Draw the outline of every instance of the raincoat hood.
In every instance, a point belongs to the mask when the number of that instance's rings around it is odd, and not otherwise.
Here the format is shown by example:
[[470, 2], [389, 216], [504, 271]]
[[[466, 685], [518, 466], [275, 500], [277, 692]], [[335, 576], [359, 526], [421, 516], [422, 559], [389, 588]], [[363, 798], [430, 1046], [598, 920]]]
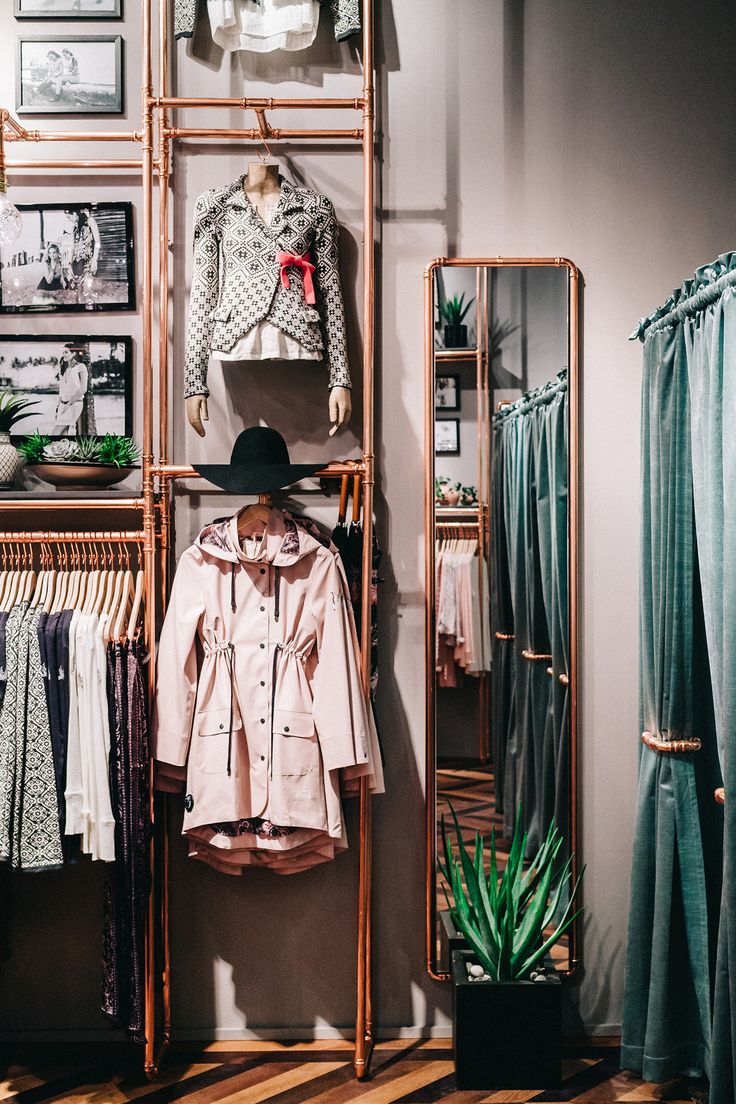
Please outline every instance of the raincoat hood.
[[218, 519], [204, 527], [195, 541], [196, 545], [206, 557], [222, 560], [232, 564], [247, 562], [266, 562], [279, 568], [291, 566], [325, 545], [296, 523], [289, 513], [273, 508], [270, 511], [263, 538], [255, 541], [256, 552], [251, 548], [247, 551], [242, 548], [238, 532], [238, 521], [242, 511], [226, 519]]

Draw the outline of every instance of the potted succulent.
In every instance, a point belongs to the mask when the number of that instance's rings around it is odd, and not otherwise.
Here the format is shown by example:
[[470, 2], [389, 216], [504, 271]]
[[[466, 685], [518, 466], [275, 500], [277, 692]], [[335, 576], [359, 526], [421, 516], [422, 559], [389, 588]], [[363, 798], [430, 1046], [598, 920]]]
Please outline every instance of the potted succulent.
[[21, 453], [11, 444], [10, 433], [15, 424], [33, 413], [28, 408], [38, 404], [34, 401], [30, 400], [9, 391], [5, 391], [0, 394], [0, 489], [8, 490], [12, 488], [21, 468], [23, 460]]
[[134, 471], [141, 451], [131, 438], [109, 434], [99, 438], [91, 437], [69, 438], [53, 441], [48, 437], [36, 432], [18, 446], [29, 468], [43, 480], [63, 489], [77, 488], [83, 486], [102, 488], [110, 487], [122, 481]]
[[442, 817], [443, 861], [438, 864], [446, 882], [445, 892], [452, 920], [467, 942], [467, 949], [452, 951], [454, 1001], [453, 1034], [457, 1085], [459, 1089], [553, 1088], [560, 1083], [561, 1017], [561, 983], [547, 954], [582, 911], [573, 911], [582, 873], [572, 886], [572, 857], [560, 862], [563, 838], [553, 821], [542, 846], [528, 864], [525, 860], [527, 839], [518, 816], [506, 867], [499, 879], [495, 835], [492, 830], [488, 852], [478, 831], [472, 857], [465, 845], [453, 808], [454, 840], [452, 844]]
[[458, 296], [456, 292], [452, 298], [444, 298], [440, 300], [439, 305], [440, 314], [444, 322], [444, 340], [446, 348], [465, 348], [468, 344], [467, 325], [464, 324], [464, 320], [475, 298], [472, 298], [465, 304], [465, 292]]

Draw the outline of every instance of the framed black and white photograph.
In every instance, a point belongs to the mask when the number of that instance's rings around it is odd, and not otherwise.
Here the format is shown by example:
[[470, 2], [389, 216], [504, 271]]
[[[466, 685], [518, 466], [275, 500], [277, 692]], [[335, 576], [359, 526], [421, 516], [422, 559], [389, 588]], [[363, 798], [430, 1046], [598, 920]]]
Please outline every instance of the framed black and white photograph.
[[122, 36], [24, 36], [17, 37], [16, 80], [16, 110], [18, 114], [45, 115], [56, 113], [84, 115], [89, 114], [121, 114], [123, 109], [122, 58]]
[[437, 454], [452, 455], [460, 455], [459, 419], [449, 419], [439, 418], [435, 420], [435, 451]]
[[460, 374], [436, 375], [435, 388], [435, 404], [436, 408], [448, 411], [460, 411]]
[[122, 17], [122, 0], [14, 0], [14, 13], [17, 19], [67, 19], [76, 20], [99, 19], [118, 19]]
[[134, 310], [135, 306], [135, 280], [132, 205], [126, 202], [85, 203], [18, 204], [23, 222], [20, 237], [10, 245], [0, 245], [0, 313]]
[[37, 432], [56, 438], [68, 436], [102, 436], [106, 434], [133, 436], [132, 413], [133, 344], [130, 336], [55, 336], [1, 335], [0, 340], [0, 389], [30, 398], [37, 404], [18, 427], [19, 436]]

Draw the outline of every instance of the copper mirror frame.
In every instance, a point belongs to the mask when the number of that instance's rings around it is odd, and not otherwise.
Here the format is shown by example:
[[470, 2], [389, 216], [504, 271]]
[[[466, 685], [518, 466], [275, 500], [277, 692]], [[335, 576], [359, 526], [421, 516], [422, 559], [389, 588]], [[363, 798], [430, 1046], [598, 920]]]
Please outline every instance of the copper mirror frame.
[[[425, 463], [425, 611], [426, 753], [426, 965], [429, 976], [437, 981], [449, 981], [452, 975], [440, 969], [437, 947], [438, 918], [437, 901], [437, 800], [435, 642], [435, 564], [434, 551], [435, 519], [435, 379], [436, 357], [434, 326], [436, 270], [442, 268], [474, 268], [479, 269], [535, 267], [566, 268], [568, 276], [568, 575], [569, 648], [570, 848], [574, 854], [573, 879], [577, 878], [581, 863], [578, 818], [578, 694], [579, 524], [580, 371], [579, 362], [580, 273], [576, 265], [566, 258], [482, 258], [436, 258], [429, 263], [424, 272]], [[566, 976], [572, 975], [580, 964], [581, 924], [576, 920], [570, 929], [568, 969], [560, 971]], [[478, 347], [478, 382], [483, 386], [488, 386], [488, 351]], [[487, 733], [480, 730], [481, 748], [487, 740]], [[482, 476], [478, 492], [482, 497]]]

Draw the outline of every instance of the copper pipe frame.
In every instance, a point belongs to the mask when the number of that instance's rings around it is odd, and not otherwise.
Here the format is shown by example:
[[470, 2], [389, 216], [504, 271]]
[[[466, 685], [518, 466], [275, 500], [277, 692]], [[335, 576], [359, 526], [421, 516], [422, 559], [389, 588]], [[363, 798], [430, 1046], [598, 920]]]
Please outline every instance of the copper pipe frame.
[[[368, 84], [370, 84], [372, 96], [373, 74], [366, 74], [366, 87], [363, 98], [253, 98], [249, 97], [237, 98], [210, 98], [161, 96], [152, 98], [152, 106], [159, 108], [212, 108], [263, 111], [271, 111], [279, 109], [323, 109], [327, 110], [344, 109], [359, 111], [364, 109]], [[368, 36], [364, 35], [364, 51], [367, 36], [371, 38], [371, 54], [372, 52], [372, 30]]]
[[[336, 140], [346, 140], [362, 142], [363, 134], [362, 129], [313, 129], [269, 128], [266, 137], [268, 141], [286, 141], [303, 139]], [[166, 133], [167, 137], [178, 139], [202, 138], [211, 139], [238, 139], [243, 141], [260, 142], [265, 137], [258, 129], [169, 127]]]
[[548, 662], [552, 660], [552, 655], [545, 653], [538, 653], [528, 649], [522, 649], [520, 653], [522, 658], [526, 661], [531, 662]]
[[33, 544], [56, 543], [88, 543], [92, 544], [115, 543], [141, 544], [146, 536], [143, 530], [71, 530], [34, 530], [0, 531], [0, 544], [24, 543]]
[[702, 741], [698, 738], [670, 740], [661, 738], [650, 732], [646, 731], [641, 734], [641, 742], [654, 751], [666, 754], [685, 754], [695, 752], [700, 750], [702, 746]]
[[81, 498], [57, 499], [51, 497], [44, 499], [35, 498], [23, 499], [0, 499], [0, 511], [12, 512], [27, 510], [42, 510], [65, 511], [89, 508], [94, 510], [103, 509], [125, 510], [130, 509], [143, 509], [143, 498], [99, 499], [85, 499]]
[[[568, 271], [568, 412], [568, 590], [570, 671], [567, 677], [569, 689], [570, 779], [570, 850], [572, 857], [572, 876], [575, 881], [580, 870], [578, 808], [578, 655], [579, 563], [579, 425], [580, 411], [579, 288], [580, 274], [576, 265], [565, 257], [495, 257], [437, 257], [424, 269], [425, 455], [425, 663], [426, 697], [425, 758], [425, 940], [427, 973], [433, 980], [448, 981], [451, 975], [438, 969], [436, 956], [437, 916], [435, 887], [437, 854], [436, 833], [436, 807], [437, 777], [435, 755], [435, 582], [433, 553], [435, 456], [434, 451], [434, 273], [437, 268], [563, 267]], [[577, 920], [571, 927], [569, 965], [565, 975], [574, 975], [580, 963], [580, 932]], [[502, 634], [498, 639], [513, 639], [512, 634]]]
[[494, 634], [495, 639], [502, 641], [511, 641], [515, 640], [515, 634], [511, 633], [505, 633], [497, 631]]

